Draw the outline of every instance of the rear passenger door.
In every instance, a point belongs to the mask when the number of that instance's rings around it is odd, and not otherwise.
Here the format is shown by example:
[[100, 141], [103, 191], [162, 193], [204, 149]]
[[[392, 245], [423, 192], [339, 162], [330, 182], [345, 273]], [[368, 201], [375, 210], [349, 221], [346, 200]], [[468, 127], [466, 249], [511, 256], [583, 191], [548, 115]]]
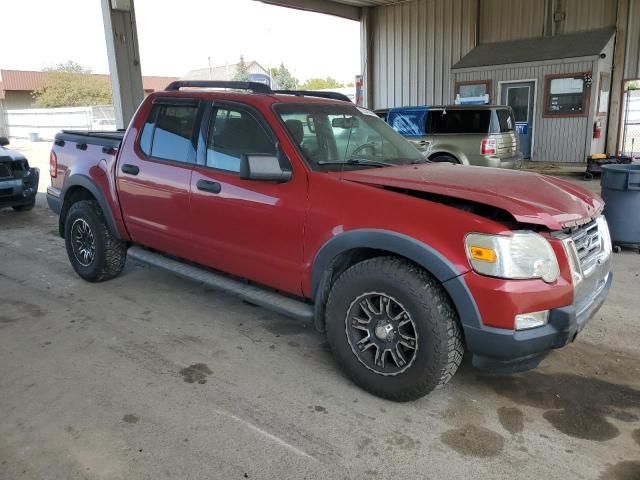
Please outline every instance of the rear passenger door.
[[190, 250], [189, 200], [191, 173], [196, 161], [196, 141], [200, 119], [199, 102], [191, 99], [161, 98], [155, 100], [146, 115], [146, 121], [135, 140], [134, 148], [128, 148], [119, 161], [117, 167], [119, 197], [125, 222], [132, 239], [137, 243], [179, 256], [185, 256]]
[[240, 160], [241, 154], [276, 154], [277, 137], [262, 115], [252, 107], [236, 103], [215, 102], [214, 106], [209, 104], [198, 150], [198, 163], [194, 169], [191, 181], [191, 223], [193, 227], [193, 255], [197, 261], [214, 268], [295, 294], [301, 294], [304, 218], [307, 196], [307, 173], [294, 165], [292, 178], [284, 183], [239, 179]]

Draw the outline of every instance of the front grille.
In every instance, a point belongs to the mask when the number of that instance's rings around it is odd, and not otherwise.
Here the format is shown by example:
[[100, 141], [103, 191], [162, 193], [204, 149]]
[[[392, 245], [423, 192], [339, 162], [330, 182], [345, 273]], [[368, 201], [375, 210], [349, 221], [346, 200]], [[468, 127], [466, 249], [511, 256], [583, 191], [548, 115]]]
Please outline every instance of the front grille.
[[12, 178], [13, 176], [12, 169], [11, 169], [9, 164], [5, 163], [0, 163], [0, 178]]
[[597, 222], [593, 221], [579, 228], [571, 234], [571, 238], [574, 244], [581, 269], [584, 273], [596, 265], [599, 257], [603, 249], [603, 241], [601, 232], [599, 230]]
[[13, 188], [6, 188], [4, 189], [0, 189], [0, 197], [5, 196], [9, 196], [13, 194]]

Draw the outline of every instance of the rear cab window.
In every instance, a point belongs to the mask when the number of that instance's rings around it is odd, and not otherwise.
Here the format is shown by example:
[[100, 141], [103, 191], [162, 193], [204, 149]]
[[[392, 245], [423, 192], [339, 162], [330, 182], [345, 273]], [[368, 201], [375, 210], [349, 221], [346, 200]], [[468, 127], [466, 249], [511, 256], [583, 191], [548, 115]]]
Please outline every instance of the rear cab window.
[[149, 116], [146, 121], [139, 139], [139, 146], [143, 153], [151, 158], [186, 163], [195, 163], [195, 154], [194, 135], [197, 128], [198, 112], [199, 108], [197, 103], [180, 105], [158, 103], [154, 105]]

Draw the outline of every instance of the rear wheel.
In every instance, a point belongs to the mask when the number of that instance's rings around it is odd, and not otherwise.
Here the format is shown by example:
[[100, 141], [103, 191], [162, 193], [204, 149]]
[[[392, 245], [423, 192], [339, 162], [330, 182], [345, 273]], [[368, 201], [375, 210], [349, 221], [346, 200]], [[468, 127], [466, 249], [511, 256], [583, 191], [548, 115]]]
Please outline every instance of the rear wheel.
[[326, 312], [328, 341], [338, 362], [348, 376], [358, 385], [372, 394], [395, 401], [410, 401], [421, 397], [449, 381], [459, 366], [464, 352], [461, 332], [456, 312], [442, 286], [428, 273], [410, 262], [394, 257], [378, 257], [353, 265], [336, 280], [329, 295]]
[[73, 267], [80, 277], [88, 281], [97, 282], [113, 278], [121, 272], [126, 262], [126, 243], [116, 238], [107, 225], [102, 212], [95, 201], [78, 201], [70, 207], [65, 222], [65, 241], [67, 253]]

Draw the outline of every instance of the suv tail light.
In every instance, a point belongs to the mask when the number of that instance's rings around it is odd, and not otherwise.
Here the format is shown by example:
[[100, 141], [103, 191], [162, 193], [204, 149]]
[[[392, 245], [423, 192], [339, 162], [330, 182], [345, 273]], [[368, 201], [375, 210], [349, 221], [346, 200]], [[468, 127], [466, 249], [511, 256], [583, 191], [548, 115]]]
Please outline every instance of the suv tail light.
[[50, 151], [50, 176], [53, 178], [57, 177], [57, 157], [54, 151]]
[[484, 155], [493, 155], [497, 153], [497, 143], [496, 139], [483, 139], [481, 143], [481, 154]]

